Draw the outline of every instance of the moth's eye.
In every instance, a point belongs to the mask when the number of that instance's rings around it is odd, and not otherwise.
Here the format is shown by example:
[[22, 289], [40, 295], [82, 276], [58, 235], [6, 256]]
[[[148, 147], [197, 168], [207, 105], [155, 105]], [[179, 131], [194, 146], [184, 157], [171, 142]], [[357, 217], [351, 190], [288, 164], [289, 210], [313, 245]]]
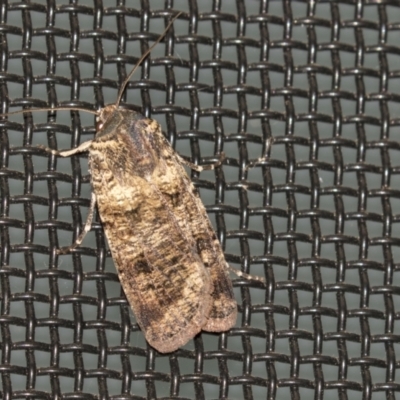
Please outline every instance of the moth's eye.
[[103, 123], [102, 121], [98, 120], [96, 120], [96, 130], [97, 132], [101, 130], [102, 129], [104, 124]]

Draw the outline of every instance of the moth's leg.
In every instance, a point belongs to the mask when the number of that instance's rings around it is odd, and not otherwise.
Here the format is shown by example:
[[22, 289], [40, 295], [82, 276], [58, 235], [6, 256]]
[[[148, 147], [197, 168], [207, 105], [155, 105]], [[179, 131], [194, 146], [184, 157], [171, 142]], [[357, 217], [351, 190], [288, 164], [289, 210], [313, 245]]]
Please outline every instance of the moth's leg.
[[270, 150], [272, 145], [273, 140], [272, 138], [268, 138], [266, 141], [265, 155], [261, 157], [254, 161], [249, 162], [246, 167], [246, 171], [247, 171], [254, 167], [258, 165], [263, 165], [261, 164], [269, 159]]
[[199, 172], [206, 170], [212, 170], [220, 166], [225, 158], [225, 154], [221, 153], [219, 156], [219, 160], [216, 162], [211, 164], [203, 165], [197, 165], [190, 162], [183, 158], [178, 154], [176, 154], [177, 157], [180, 163], [183, 164], [196, 171]]
[[73, 149], [62, 151], [55, 150], [44, 146], [40, 145], [38, 147], [45, 150], [45, 151], [54, 155], [64, 157], [68, 157], [78, 153], [87, 151], [90, 147], [92, 143], [92, 141], [91, 140], [83, 143], [77, 147]]
[[58, 250], [57, 251], [58, 254], [64, 254], [74, 249], [80, 245], [86, 235], [91, 229], [93, 217], [96, 204], [96, 196], [92, 190], [91, 201], [87, 219], [83, 230], [76, 240], [75, 243], [68, 247], [62, 248]]
[[228, 264], [226, 264], [227, 269], [235, 274], [239, 277], [242, 277], [248, 280], [253, 280], [265, 283], [265, 279], [261, 277], [253, 275], [248, 274], [236, 269], [232, 267]]
[[258, 165], [260, 165], [269, 158], [266, 155], [265, 157], [261, 157], [256, 160], [249, 162], [246, 166], [245, 170], [247, 171], [253, 168]]

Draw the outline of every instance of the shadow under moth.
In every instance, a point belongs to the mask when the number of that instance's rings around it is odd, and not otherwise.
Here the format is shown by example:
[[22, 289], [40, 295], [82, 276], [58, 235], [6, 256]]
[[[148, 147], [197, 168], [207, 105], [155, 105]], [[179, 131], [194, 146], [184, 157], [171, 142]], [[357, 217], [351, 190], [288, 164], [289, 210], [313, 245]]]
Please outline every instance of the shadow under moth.
[[[175, 17], [167, 27], [164, 33], [141, 58], [122, 85], [116, 103], [105, 107], [96, 112], [96, 134], [93, 140], [85, 142], [75, 149], [59, 151], [46, 148], [46, 151], [58, 156], [66, 157], [82, 152], [89, 152], [89, 167], [93, 192], [89, 213], [84, 229], [74, 245], [58, 252], [66, 252], [79, 245], [90, 228], [96, 203], [99, 213], [124, 292], [148, 343], [162, 353], [172, 352], [185, 344], [202, 330], [213, 332], [227, 331], [234, 325], [237, 317], [237, 306], [228, 272], [230, 268], [225, 260], [223, 252], [197, 191], [183, 168], [184, 163], [200, 172], [206, 168], [188, 163], [176, 153], [165, 138], [158, 123], [136, 112], [118, 107], [126, 85], [136, 68], [162, 38], [177, 17]], [[70, 108], [43, 109], [52, 111]], [[245, 275], [237, 271], [239, 276]]]

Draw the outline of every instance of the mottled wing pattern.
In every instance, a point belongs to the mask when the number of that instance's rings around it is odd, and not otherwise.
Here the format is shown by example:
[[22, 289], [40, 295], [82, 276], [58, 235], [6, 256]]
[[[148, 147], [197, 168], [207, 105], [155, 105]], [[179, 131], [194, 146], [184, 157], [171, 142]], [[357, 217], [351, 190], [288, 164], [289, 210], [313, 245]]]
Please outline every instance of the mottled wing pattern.
[[[107, 125], [90, 147], [90, 166], [93, 188], [96, 195], [99, 211], [123, 288], [140, 326], [148, 342], [160, 352], [171, 352], [182, 346], [199, 332], [206, 322], [211, 308], [211, 282], [209, 274], [196, 250], [178, 223], [173, 211], [147, 173], [155, 167], [151, 162], [151, 153], [137, 136], [137, 143], [127, 134], [132, 127], [112, 120], [108, 123], [118, 127], [118, 135], [106, 136]], [[144, 156], [140, 167], [140, 157], [129, 157], [138, 147], [142, 146]], [[126, 154], [118, 150], [122, 148], [126, 149]]]
[[223, 253], [197, 192], [186, 173], [178, 157], [165, 139], [157, 122], [127, 110], [117, 110], [111, 106], [101, 110], [99, 130], [90, 148], [89, 162], [93, 187], [101, 217], [122, 285], [138, 322], [148, 342], [160, 352], [170, 352], [182, 346], [202, 329], [210, 331], [223, 331], [233, 327], [237, 316], [237, 308]]
[[175, 152], [163, 135], [159, 124], [153, 120], [149, 120], [146, 133], [157, 141], [156, 146], [160, 151], [160, 160], [153, 174], [153, 180], [173, 211], [175, 218], [186, 237], [191, 239], [204, 265], [211, 275], [212, 289], [212, 307], [207, 320], [202, 330], [218, 332], [228, 330], [235, 324], [237, 317], [237, 305], [234, 297], [231, 280], [228, 275], [227, 266], [221, 246], [212, 227], [206, 211], [196, 189], [187, 174]]

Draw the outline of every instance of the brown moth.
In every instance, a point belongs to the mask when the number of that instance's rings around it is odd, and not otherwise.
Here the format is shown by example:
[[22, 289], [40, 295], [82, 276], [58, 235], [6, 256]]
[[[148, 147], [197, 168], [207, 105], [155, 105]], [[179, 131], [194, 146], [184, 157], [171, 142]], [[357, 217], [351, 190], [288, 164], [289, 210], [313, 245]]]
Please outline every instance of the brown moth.
[[236, 323], [237, 307], [224, 255], [196, 190], [182, 166], [182, 159], [176, 154], [162, 134], [160, 126], [157, 122], [132, 111], [124, 110], [112, 105], [100, 110], [97, 135], [87, 148], [89, 152], [89, 163], [94, 195], [120, 280], [138, 322], [149, 344], [161, 352], [171, 352], [183, 345], [201, 330], [216, 332], [228, 330]]
[[[136, 112], [120, 108], [119, 104], [127, 83], [138, 66], [165, 34], [179, 13], [167, 27], [164, 33], [141, 58], [122, 86], [115, 104], [107, 106], [96, 112], [96, 138], [68, 151], [45, 150], [57, 156], [67, 157], [82, 152], [89, 152], [89, 168], [93, 190], [89, 213], [83, 232], [72, 246], [59, 252], [66, 252], [80, 245], [90, 228], [96, 203], [123, 289], [148, 343], [162, 353], [172, 352], [185, 344], [202, 330], [213, 332], [227, 331], [234, 325], [237, 317], [237, 306], [228, 272], [230, 268], [225, 260], [223, 252], [197, 191], [183, 168], [184, 164], [200, 172], [206, 168], [189, 163], [179, 156], [164, 137], [158, 123]], [[57, 108], [40, 110], [61, 110]], [[245, 275], [238, 271], [239, 276]]]

